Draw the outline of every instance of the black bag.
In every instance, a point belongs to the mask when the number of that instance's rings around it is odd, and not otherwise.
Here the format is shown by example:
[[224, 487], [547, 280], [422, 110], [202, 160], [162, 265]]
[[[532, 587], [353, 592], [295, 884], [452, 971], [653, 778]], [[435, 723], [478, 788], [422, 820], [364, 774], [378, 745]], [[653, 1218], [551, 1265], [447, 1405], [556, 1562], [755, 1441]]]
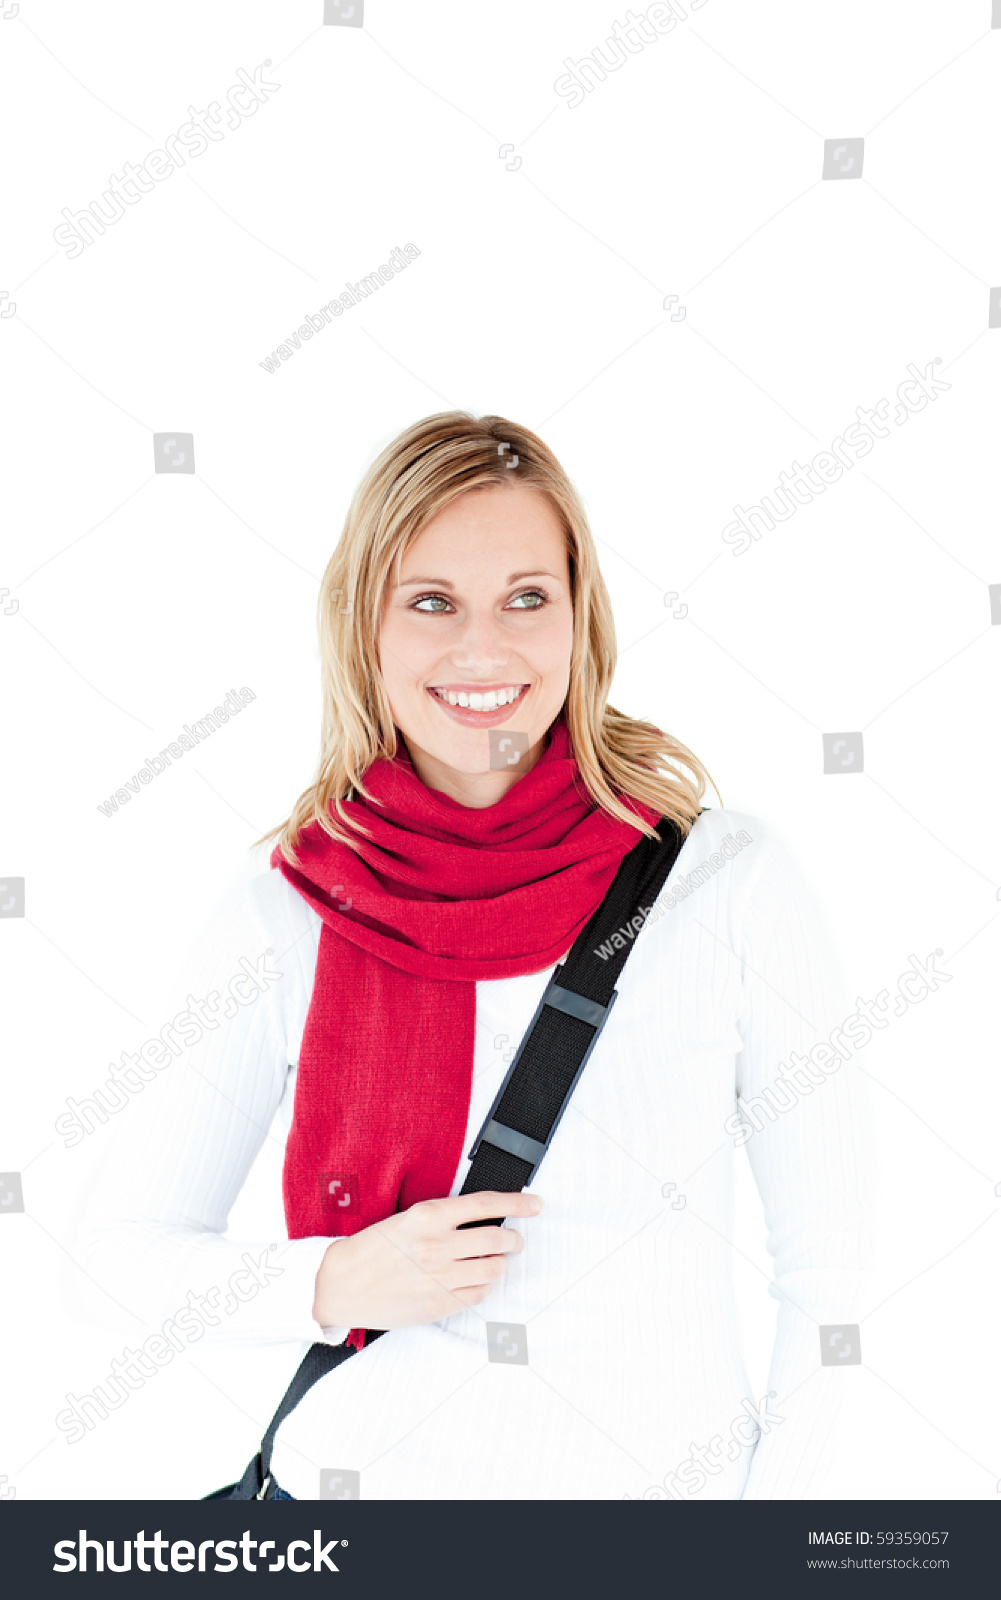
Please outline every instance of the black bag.
[[[624, 856], [610, 890], [562, 964], [558, 965], [469, 1153], [472, 1164], [460, 1191], [461, 1195], [486, 1190], [514, 1193], [526, 1188], [536, 1173], [618, 994], [614, 986], [635, 940], [676, 860], [685, 839], [679, 827], [667, 817], [660, 818], [661, 842], [645, 837]], [[300, 1365], [243, 1477], [204, 1499], [293, 1499], [270, 1474], [271, 1455], [278, 1428], [314, 1384], [358, 1352], [355, 1346], [313, 1343]], [[458, 1225], [462, 1228], [502, 1224], [504, 1218], [489, 1218]], [[367, 1330], [365, 1348], [388, 1330]], [[613, 949], [609, 941], [618, 933], [620, 945]]]

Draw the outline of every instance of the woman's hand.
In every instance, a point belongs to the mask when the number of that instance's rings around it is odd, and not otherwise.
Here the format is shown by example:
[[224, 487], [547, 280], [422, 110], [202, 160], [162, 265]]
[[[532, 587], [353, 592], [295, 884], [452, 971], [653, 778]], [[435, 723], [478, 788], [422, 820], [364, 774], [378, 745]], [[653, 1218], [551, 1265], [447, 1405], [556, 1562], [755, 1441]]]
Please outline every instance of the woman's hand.
[[507, 1254], [523, 1251], [523, 1236], [511, 1227], [485, 1226], [459, 1230], [459, 1225], [483, 1218], [537, 1215], [542, 1210], [542, 1199], [530, 1193], [480, 1192], [420, 1202], [351, 1236], [335, 1240], [325, 1253], [317, 1274], [313, 1316], [321, 1327], [342, 1326], [388, 1329], [437, 1321], [483, 1301], [506, 1270]]

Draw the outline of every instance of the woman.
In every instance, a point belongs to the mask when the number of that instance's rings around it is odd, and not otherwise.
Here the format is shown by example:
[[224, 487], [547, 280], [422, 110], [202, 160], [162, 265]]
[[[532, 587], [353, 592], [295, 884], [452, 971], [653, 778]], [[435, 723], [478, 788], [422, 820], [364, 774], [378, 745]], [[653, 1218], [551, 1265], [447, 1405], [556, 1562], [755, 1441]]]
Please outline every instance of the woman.
[[[208, 1037], [163, 1074], [146, 1136], [131, 1138], [136, 1176], [126, 1218], [91, 1235], [89, 1269], [153, 1323], [216, 1286], [217, 1319], [197, 1336], [289, 1341], [289, 1377], [299, 1341], [353, 1342], [358, 1352], [314, 1387], [278, 1432], [272, 1471], [292, 1498], [355, 1492], [366, 1498], [729, 1498], [815, 1494], [843, 1374], [821, 1371], [819, 1326], [851, 1322], [863, 1239], [856, 1118], [843, 1071], [782, 1102], [783, 1072], [846, 1016], [825, 935], [792, 861], [754, 818], [700, 808], [708, 774], [684, 745], [606, 704], [616, 657], [611, 610], [581, 504], [556, 459], [535, 435], [503, 419], [446, 412], [410, 427], [385, 450], [360, 484], [319, 594], [324, 723], [319, 773], [282, 828], [270, 870], [235, 896], [187, 975], [188, 999], [208, 995]], [[618, 980], [618, 998], [529, 1193], [460, 1195], [472, 1143], [551, 975], [605, 895], [624, 855], [664, 817], [685, 835], [680, 857]], [[754, 1121], [747, 1151], [766, 1212], [780, 1308], [767, 1400], [754, 1393], [744, 1370], [730, 1276], [734, 1109], [773, 1083], [778, 1106]], [[222, 1231], [277, 1109], [290, 1125], [282, 1179], [290, 1245], [231, 1243]], [[391, 1330], [366, 1347], [365, 1329]]]

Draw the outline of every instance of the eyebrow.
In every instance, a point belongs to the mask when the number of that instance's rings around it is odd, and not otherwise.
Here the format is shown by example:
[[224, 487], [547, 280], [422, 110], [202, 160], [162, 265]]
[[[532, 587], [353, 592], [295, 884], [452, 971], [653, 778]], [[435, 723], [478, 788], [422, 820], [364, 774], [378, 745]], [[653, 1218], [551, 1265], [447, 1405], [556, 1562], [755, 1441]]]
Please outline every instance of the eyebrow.
[[[405, 587], [415, 585], [435, 586], [441, 588], [454, 587], [449, 580], [429, 577], [413, 577], [401, 581], [398, 587]], [[505, 586], [512, 584], [528, 577], [543, 576], [559, 581], [556, 574], [551, 573], [543, 569], [532, 569], [532, 570], [509, 575]]]

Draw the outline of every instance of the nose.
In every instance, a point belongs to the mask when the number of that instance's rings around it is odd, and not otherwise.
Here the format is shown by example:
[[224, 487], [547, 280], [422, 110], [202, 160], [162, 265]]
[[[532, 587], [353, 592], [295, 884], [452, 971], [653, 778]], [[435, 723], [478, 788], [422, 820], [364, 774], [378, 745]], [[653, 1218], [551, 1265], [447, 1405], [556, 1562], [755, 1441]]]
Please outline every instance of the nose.
[[473, 677], [487, 677], [497, 672], [509, 658], [510, 646], [502, 625], [490, 607], [471, 607], [460, 623], [457, 634], [453, 636], [451, 655], [457, 669], [468, 672]]

